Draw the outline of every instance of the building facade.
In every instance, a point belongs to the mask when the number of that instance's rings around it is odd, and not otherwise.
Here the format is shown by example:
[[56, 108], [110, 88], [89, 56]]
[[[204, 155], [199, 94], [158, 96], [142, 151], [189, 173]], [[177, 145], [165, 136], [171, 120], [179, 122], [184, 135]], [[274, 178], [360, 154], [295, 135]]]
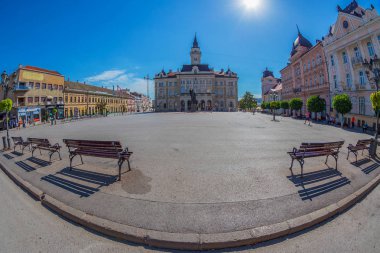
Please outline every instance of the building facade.
[[166, 73], [164, 70], [155, 75], [154, 81], [155, 83], [155, 111], [160, 112], [174, 111], [181, 112], [191, 111], [191, 98], [189, 93], [192, 88], [196, 95], [196, 110], [201, 111], [236, 111], [238, 100], [238, 76], [228, 68], [228, 70], [215, 71], [206, 64], [202, 64], [201, 58], [202, 54], [196, 36], [195, 36], [190, 53], [191, 61], [191, 65], [184, 65], [181, 69], [176, 72], [170, 71]]
[[65, 118], [72, 117], [77, 117], [86, 115], [90, 115], [110, 113], [128, 112], [128, 101], [130, 98], [126, 92], [122, 91], [116, 91], [100, 87], [77, 82], [65, 81], [64, 97], [65, 109], [64, 114]]
[[[352, 1], [347, 7], [343, 9], [338, 6], [338, 16], [336, 22], [330, 27], [329, 32], [323, 40], [324, 49], [328, 64], [331, 98], [338, 94], [345, 93], [350, 96], [353, 107], [351, 113], [346, 115], [344, 119], [346, 123], [351, 122], [353, 116], [355, 119], [355, 126], [362, 126], [365, 122], [370, 126], [374, 126], [376, 120], [374, 116], [374, 111], [372, 108], [370, 100], [370, 94], [377, 90], [374, 83], [368, 81], [363, 63], [380, 55], [380, 18], [375, 8], [373, 7], [366, 9], [359, 6], [356, 1]], [[335, 111], [336, 118], [339, 118]]]
[[277, 78], [275, 78], [272, 71], [268, 70], [268, 68], [266, 68], [261, 79], [262, 97], [262, 101], [265, 102], [278, 101], [282, 99], [282, 84], [281, 79]]
[[325, 110], [321, 116], [324, 117], [326, 112], [330, 110], [331, 106], [329, 89], [328, 72], [322, 42], [318, 40], [314, 47], [311, 42], [304, 37], [298, 29], [298, 35], [292, 46], [289, 62], [287, 66], [281, 70], [282, 88], [282, 99], [287, 100], [294, 98], [301, 98], [303, 101], [303, 107], [300, 113], [305, 114], [307, 109], [307, 99], [311, 96], [316, 95], [325, 100], [326, 104]]
[[64, 76], [58, 72], [31, 66], [23, 66], [21, 64], [12, 76], [9, 89], [7, 90], [3, 87], [1, 87], [1, 98], [10, 98], [13, 102], [12, 118], [14, 117], [20, 122], [32, 124], [39, 123], [51, 117], [53, 113], [53, 109], [57, 109], [56, 117], [60, 119], [64, 117], [64, 104], [63, 100], [64, 80]]

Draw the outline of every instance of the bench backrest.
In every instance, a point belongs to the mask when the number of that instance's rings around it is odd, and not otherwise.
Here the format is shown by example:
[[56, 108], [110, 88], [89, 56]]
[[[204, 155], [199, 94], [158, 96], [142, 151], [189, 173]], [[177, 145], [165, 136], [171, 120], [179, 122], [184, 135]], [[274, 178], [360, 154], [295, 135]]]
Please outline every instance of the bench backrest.
[[118, 141], [104, 141], [82, 140], [78, 140], [64, 139], [63, 141], [69, 149], [70, 150], [75, 150], [75, 152], [79, 154], [98, 157], [113, 158], [118, 158], [119, 153], [123, 151], [122, 144]]
[[358, 140], [356, 146], [365, 146], [370, 145], [373, 140], [374, 139], [367, 139], [365, 140]]
[[50, 147], [51, 145], [48, 139], [34, 138], [28, 138], [28, 141], [32, 144], [34, 144], [40, 146], [46, 147]]
[[14, 143], [23, 143], [23, 141], [22, 137], [11, 137]]
[[299, 151], [305, 152], [320, 151], [332, 150], [337, 151], [343, 146], [344, 142], [345, 141], [338, 141], [340, 142], [335, 142], [317, 143], [302, 143], [300, 147]]

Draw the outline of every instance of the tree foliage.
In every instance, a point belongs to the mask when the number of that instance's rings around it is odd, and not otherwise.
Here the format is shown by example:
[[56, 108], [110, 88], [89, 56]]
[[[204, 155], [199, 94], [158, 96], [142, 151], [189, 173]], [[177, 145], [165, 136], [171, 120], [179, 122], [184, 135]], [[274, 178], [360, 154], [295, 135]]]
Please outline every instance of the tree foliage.
[[249, 92], [246, 92], [241, 100], [239, 101], [239, 105], [241, 109], [245, 110], [249, 110], [253, 109], [257, 107], [257, 102], [255, 98], [254, 99], [254, 95]]
[[280, 109], [280, 102], [278, 101], [273, 101], [271, 102], [270, 103], [270, 109], [275, 110]]
[[8, 99], [5, 99], [1, 101], [0, 102], [0, 111], [9, 113], [12, 109], [13, 103], [11, 99], [7, 98]]
[[281, 101], [280, 103], [280, 107], [285, 110], [289, 109], [289, 102], [287, 101]]
[[380, 91], [376, 92], [375, 92], [370, 95], [371, 105], [372, 103], [372, 108], [373, 108], [375, 112], [379, 112], [380, 110]]
[[307, 108], [309, 112], [316, 112], [314, 113], [323, 112], [325, 109], [326, 104], [325, 100], [316, 95], [309, 97], [307, 101]]
[[300, 98], [294, 98], [289, 101], [289, 105], [292, 110], [296, 110], [297, 111], [302, 109], [303, 103], [302, 99]]
[[350, 98], [347, 94], [340, 94], [333, 97], [333, 108], [339, 113], [343, 115], [349, 113], [352, 109], [352, 104]]

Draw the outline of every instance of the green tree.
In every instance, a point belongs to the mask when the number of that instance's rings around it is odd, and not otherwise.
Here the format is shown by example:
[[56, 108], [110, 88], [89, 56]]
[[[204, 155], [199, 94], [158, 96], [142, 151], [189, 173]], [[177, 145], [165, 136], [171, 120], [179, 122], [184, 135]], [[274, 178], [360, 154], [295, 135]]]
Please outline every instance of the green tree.
[[264, 100], [261, 104], [261, 109], [264, 110], [266, 109], [266, 103]]
[[273, 116], [273, 121], [275, 121], [275, 116], [276, 110], [280, 109], [280, 102], [278, 101], [274, 101], [270, 102], [270, 109], [272, 110]]
[[254, 97], [254, 95], [249, 92], [246, 92], [241, 100], [239, 101], [239, 105], [241, 109], [246, 110], [251, 110], [256, 108], [257, 107], [257, 103]]
[[315, 95], [310, 97], [309, 97], [307, 101], [307, 110], [310, 112], [319, 113], [324, 111], [325, 109], [326, 103], [325, 105], [325, 100], [320, 98], [319, 95]]
[[284, 100], [285, 101], [281, 101], [280, 103], [280, 107], [285, 111], [283, 112], [287, 112], [287, 111], [289, 108], [289, 102]]
[[333, 107], [337, 112], [341, 114], [341, 126], [343, 129], [343, 119], [345, 114], [349, 113], [352, 109], [352, 104], [350, 100], [350, 97], [346, 94], [340, 94], [333, 97]]
[[380, 106], [380, 91], [379, 91], [372, 93], [370, 96], [371, 103], [374, 110], [376, 114], [376, 128], [374, 140], [375, 140], [375, 145], [372, 145], [371, 155], [375, 156], [376, 155], [377, 145], [379, 125]]
[[294, 98], [289, 101], [289, 105], [292, 111], [293, 110], [298, 111], [302, 109], [303, 103], [303, 102], [301, 98]]
[[0, 111], [2, 112], [6, 112], [6, 121], [5, 119], [6, 124], [7, 136], [8, 148], [10, 148], [9, 130], [9, 113], [12, 109], [13, 103], [11, 99], [7, 98], [1, 101], [0, 102]]

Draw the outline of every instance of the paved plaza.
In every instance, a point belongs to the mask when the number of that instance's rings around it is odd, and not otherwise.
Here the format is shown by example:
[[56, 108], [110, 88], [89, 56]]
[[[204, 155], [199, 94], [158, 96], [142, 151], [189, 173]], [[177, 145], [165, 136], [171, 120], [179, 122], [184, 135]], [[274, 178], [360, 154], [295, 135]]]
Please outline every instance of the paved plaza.
[[[3, 164], [25, 180], [61, 202], [92, 215], [126, 225], [157, 231], [186, 234], [190, 233], [205, 234], [232, 232], [278, 223], [318, 210], [342, 199], [365, 185], [380, 174], [379, 165], [365, 156], [359, 156], [359, 163], [353, 163], [354, 157], [347, 161], [347, 144], [371, 137], [367, 134], [357, 133], [321, 124], [314, 124], [310, 127], [297, 120], [279, 117], [279, 122], [273, 122], [270, 115], [242, 113], [157, 113], [118, 116], [60, 124], [53, 126], [46, 125], [11, 131], [11, 136], [36, 137], [47, 138], [53, 143], [58, 142], [63, 146], [61, 162], [54, 154], [52, 164], [48, 163], [48, 155], [37, 152], [34, 159], [27, 150], [24, 155], [7, 152], [0, 159]], [[128, 172], [125, 164], [121, 182], [114, 182], [117, 171], [117, 161], [84, 157], [84, 165], [80, 165], [80, 158], [74, 160], [75, 167], [72, 171], [68, 170], [69, 162], [67, 150], [62, 142], [64, 138], [100, 140], [117, 140], [134, 152], [131, 161], [132, 170]], [[327, 167], [323, 158], [306, 159], [304, 180], [299, 178], [300, 168], [298, 162], [294, 167], [294, 178], [289, 171], [290, 159], [286, 152], [304, 142], [330, 141], [344, 140], [345, 144], [340, 154], [338, 163], [339, 171], [334, 171], [335, 162], [331, 157]]]

